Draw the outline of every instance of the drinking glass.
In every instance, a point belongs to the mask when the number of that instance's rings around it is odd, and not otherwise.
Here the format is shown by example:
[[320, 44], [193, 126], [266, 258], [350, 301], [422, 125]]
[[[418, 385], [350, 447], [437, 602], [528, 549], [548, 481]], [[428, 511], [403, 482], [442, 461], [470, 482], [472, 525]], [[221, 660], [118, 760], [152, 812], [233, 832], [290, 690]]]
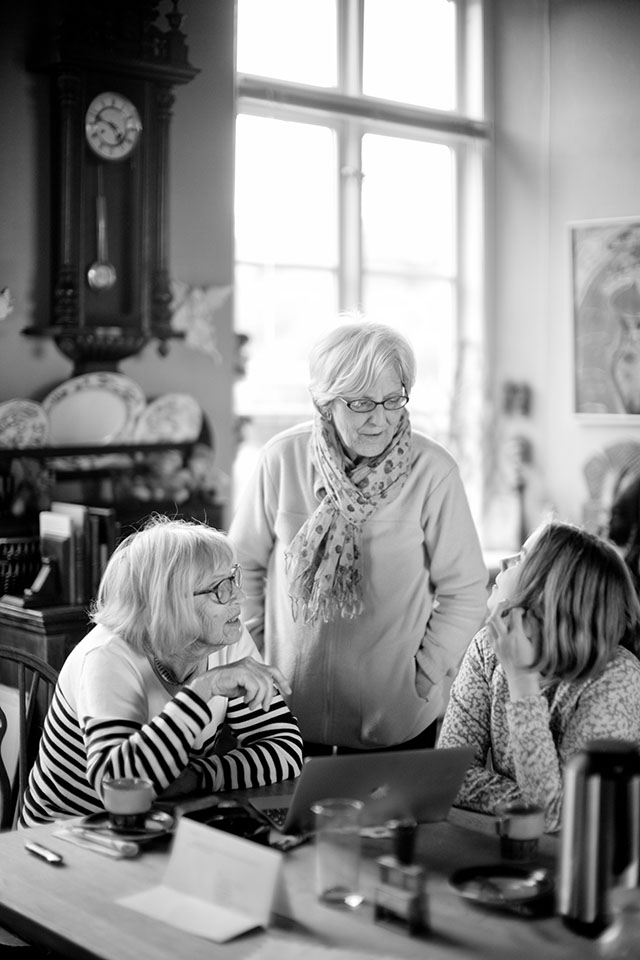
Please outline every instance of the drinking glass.
[[314, 803], [311, 808], [315, 821], [316, 866], [316, 893], [322, 901], [336, 905], [344, 905], [354, 908], [360, 905], [364, 899], [360, 888], [361, 824], [362, 802], [354, 799], [338, 798], [327, 798]]

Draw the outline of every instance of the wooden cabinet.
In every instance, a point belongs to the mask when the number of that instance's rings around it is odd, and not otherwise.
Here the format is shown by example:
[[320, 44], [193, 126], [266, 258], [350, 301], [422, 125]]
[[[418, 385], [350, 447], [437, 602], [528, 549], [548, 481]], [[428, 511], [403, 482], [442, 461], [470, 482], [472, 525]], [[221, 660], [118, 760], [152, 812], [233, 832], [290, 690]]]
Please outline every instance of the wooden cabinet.
[[[51, 607], [39, 609], [25, 609], [13, 603], [11, 597], [0, 597], [0, 643], [24, 650], [42, 659], [59, 671], [70, 651], [84, 636], [91, 627], [86, 609], [82, 607]], [[0, 676], [0, 680], [10, 680]]]

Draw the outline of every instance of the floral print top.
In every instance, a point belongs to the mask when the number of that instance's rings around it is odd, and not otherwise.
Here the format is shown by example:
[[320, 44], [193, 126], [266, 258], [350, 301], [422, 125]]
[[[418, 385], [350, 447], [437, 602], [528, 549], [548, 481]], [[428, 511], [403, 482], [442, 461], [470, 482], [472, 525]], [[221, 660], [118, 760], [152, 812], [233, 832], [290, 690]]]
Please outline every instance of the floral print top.
[[629, 651], [619, 647], [601, 674], [585, 681], [548, 683], [539, 694], [511, 701], [506, 676], [484, 627], [470, 644], [452, 688], [438, 743], [438, 747], [450, 747], [468, 743], [476, 746], [476, 755], [456, 799], [456, 805], [491, 814], [500, 801], [523, 799], [543, 806], [546, 811], [546, 829], [549, 833], [560, 827], [563, 789], [563, 769], [568, 759], [593, 739], [612, 738], [640, 742], [640, 661]]

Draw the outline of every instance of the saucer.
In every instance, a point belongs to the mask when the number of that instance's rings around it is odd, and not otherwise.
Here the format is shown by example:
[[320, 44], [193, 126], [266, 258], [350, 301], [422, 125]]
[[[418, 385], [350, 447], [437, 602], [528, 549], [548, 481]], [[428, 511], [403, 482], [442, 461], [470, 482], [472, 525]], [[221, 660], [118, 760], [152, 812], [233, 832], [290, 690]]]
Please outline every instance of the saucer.
[[111, 825], [106, 811], [101, 811], [87, 816], [84, 820], [83, 828], [107, 835], [116, 835], [118, 839], [129, 840], [139, 843], [143, 843], [168, 834], [172, 832], [175, 824], [174, 817], [163, 811], [152, 808], [147, 815], [144, 828], [135, 828], [119, 829]]
[[543, 869], [494, 864], [495, 865], [466, 868], [454, 872], [449, 879], [450, 885], [461, 897], [480, 906], [532, 916], [539, 913], [545, 901], [554, 890], [553, 878], [547, 870]]

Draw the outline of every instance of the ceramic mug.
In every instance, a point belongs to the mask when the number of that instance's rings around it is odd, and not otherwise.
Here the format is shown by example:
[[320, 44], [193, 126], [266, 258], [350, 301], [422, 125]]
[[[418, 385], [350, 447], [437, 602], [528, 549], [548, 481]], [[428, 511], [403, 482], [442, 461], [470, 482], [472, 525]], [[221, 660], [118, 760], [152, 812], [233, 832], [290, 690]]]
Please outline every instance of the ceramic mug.
[[118, 830], [144, 829], [147, 815], [153, 802], [154, 796], [153, 786], [149, 780], [132, 776], [131, 778], [105, 778], [102, 785], [103, 791], [103, 803], [113, 827]]

